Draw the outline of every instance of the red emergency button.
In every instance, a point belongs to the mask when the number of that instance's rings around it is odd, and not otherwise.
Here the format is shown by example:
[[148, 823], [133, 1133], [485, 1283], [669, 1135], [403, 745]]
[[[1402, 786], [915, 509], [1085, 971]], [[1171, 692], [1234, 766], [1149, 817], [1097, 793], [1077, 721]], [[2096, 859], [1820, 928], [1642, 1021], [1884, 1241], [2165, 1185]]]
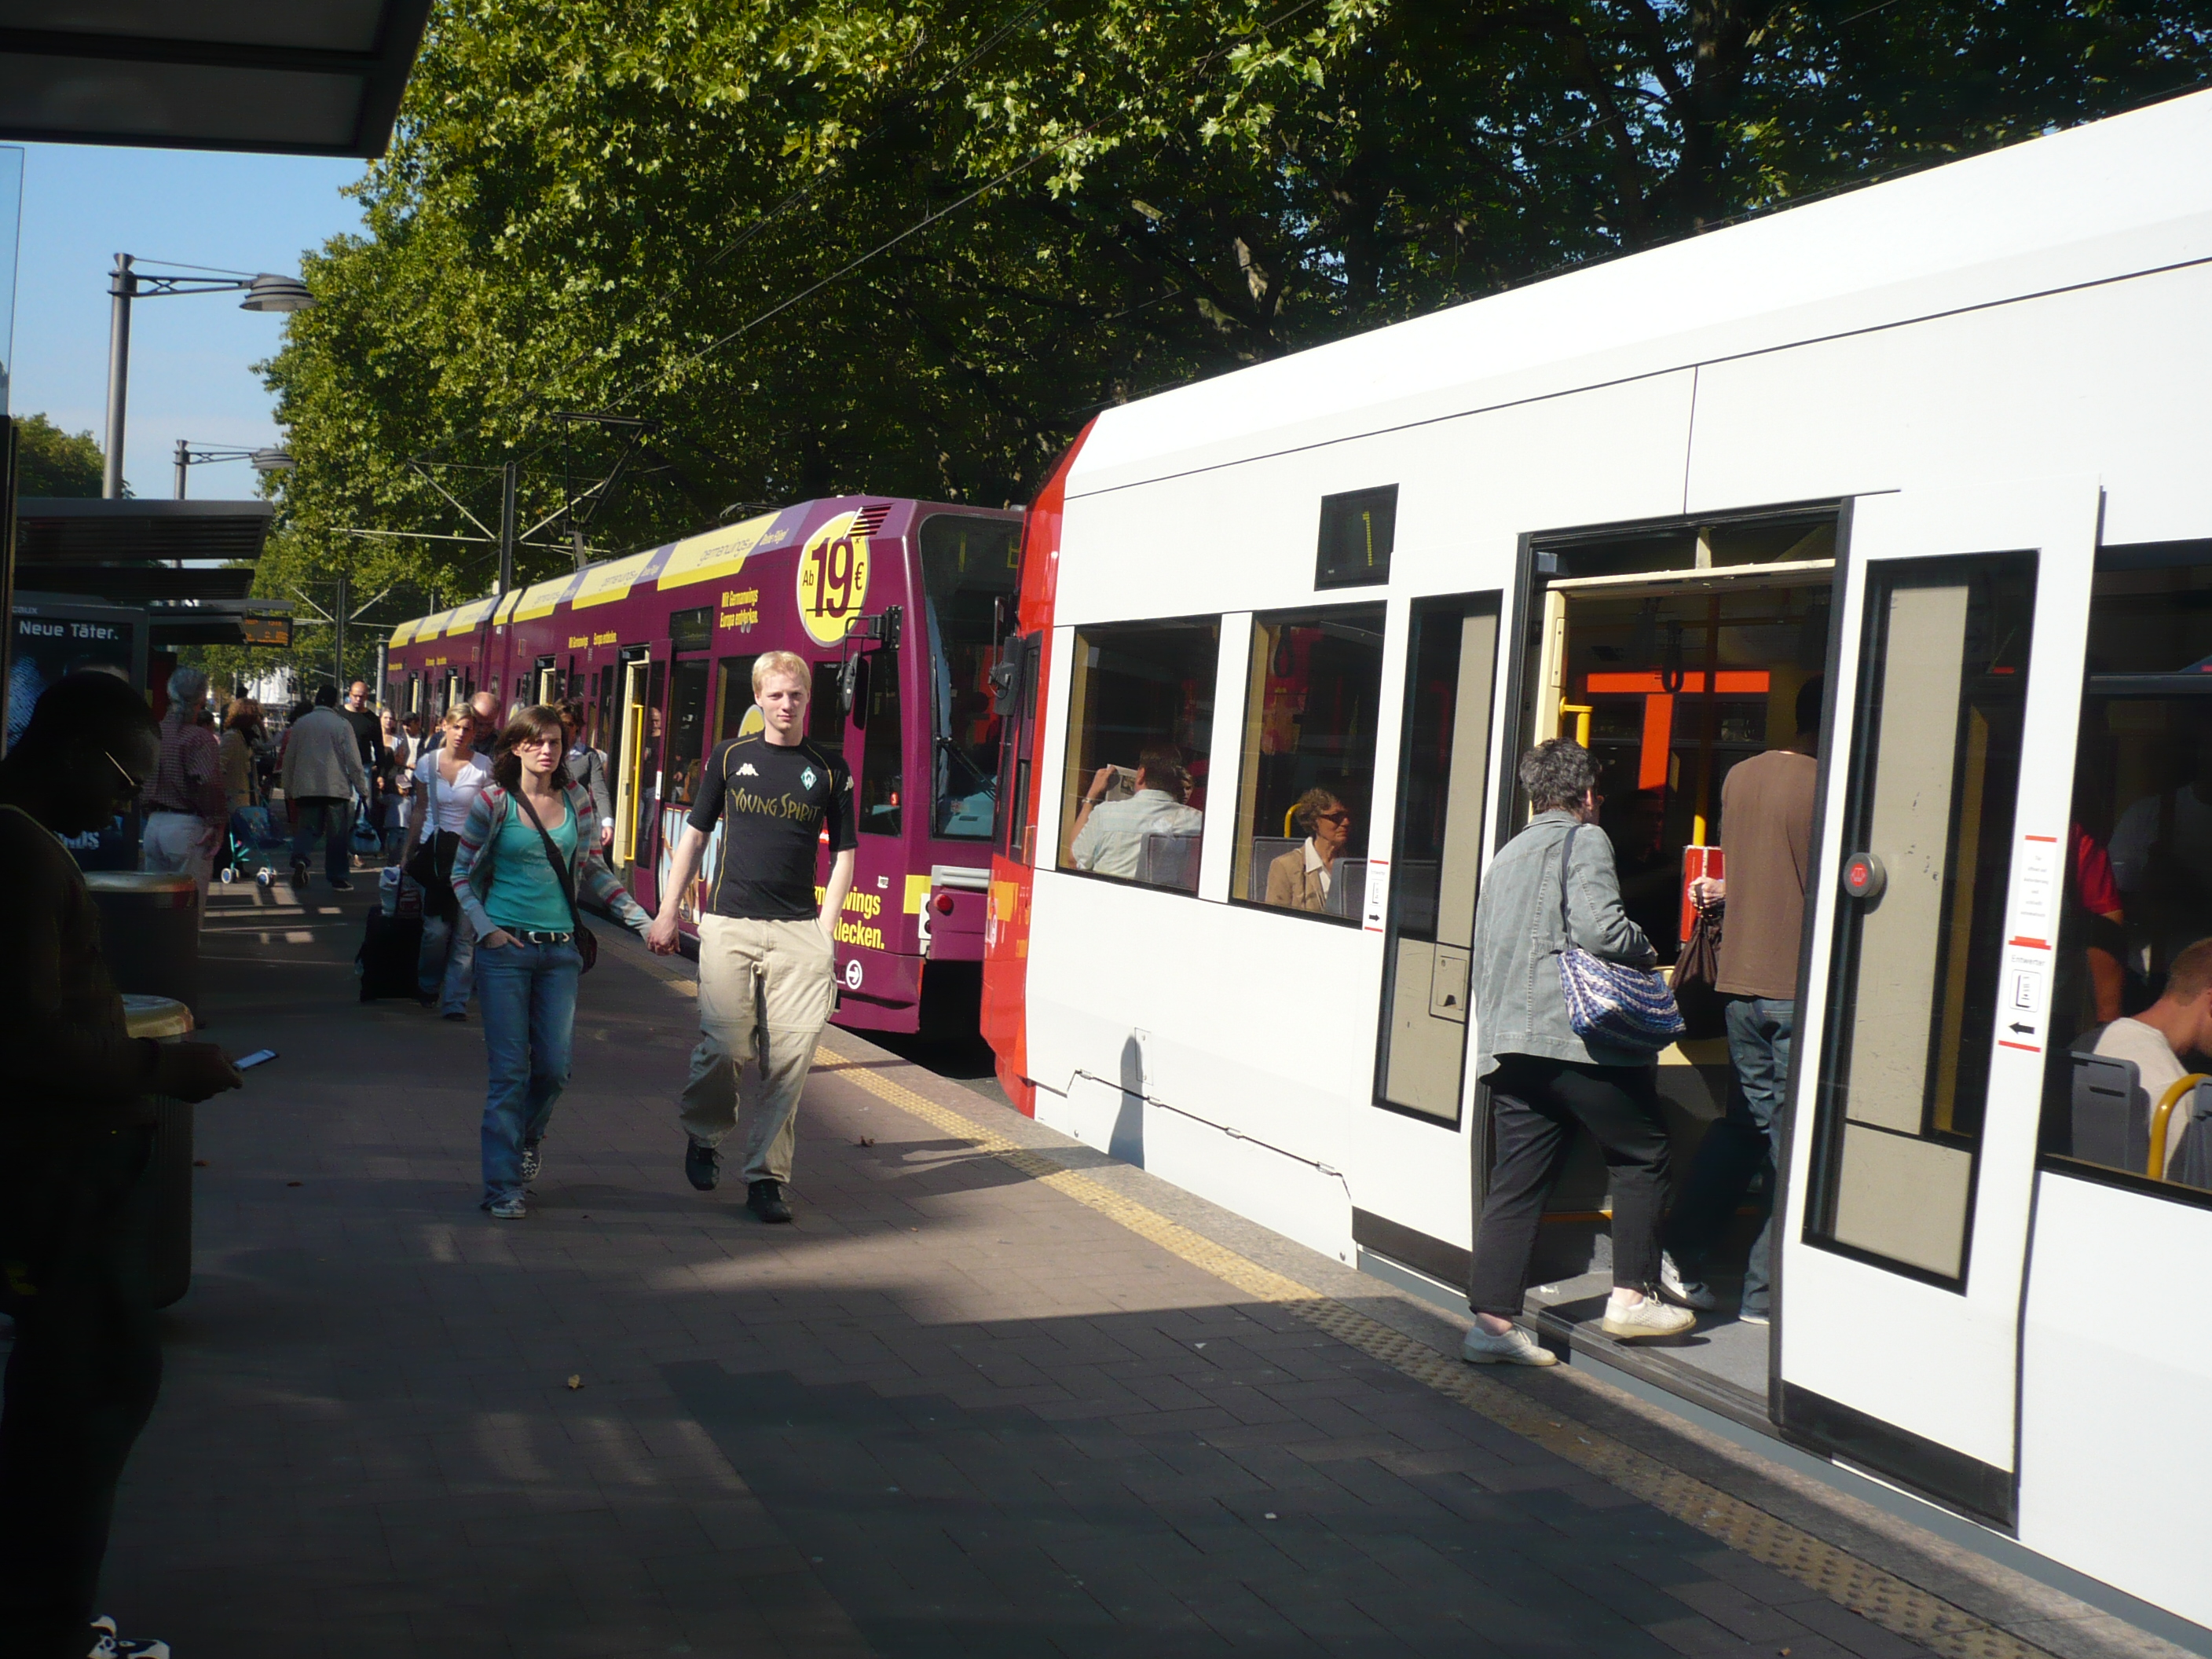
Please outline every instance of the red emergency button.
[[1855, 899], [1869, 900], [1879, 896], [1886, 884], [1886, 873], [1879, 858], [1869, 852], [1858, 852], [1847, 856], [1844, 865], [1843, 884], [1845, 892]]

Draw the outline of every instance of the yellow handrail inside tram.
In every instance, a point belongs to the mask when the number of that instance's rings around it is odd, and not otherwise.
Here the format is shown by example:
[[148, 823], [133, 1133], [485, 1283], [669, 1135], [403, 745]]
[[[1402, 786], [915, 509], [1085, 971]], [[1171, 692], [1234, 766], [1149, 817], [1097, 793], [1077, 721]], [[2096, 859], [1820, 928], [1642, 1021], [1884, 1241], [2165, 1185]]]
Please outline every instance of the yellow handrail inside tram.
[[2163, 1180], [2166, 1161], [2166, 1150], [2171, 1115], [2175, 1107], [2198, 1085], [2207, 1080], [2206, 1073], [2190, 1073], [2174, 1082], [2164, 1093], [2155, 1109], [2151, 1128], [2148, 1163], [2146, 1172], [2151, 1178]]
[[1594, 705], [1577, 705], [1563, 701], [1559, 708], [1561, 716], [1571, 715], [1575, 717], [1577, 744], [1587, 750], [1589, 747], [1591, 719], [1594, 713]]

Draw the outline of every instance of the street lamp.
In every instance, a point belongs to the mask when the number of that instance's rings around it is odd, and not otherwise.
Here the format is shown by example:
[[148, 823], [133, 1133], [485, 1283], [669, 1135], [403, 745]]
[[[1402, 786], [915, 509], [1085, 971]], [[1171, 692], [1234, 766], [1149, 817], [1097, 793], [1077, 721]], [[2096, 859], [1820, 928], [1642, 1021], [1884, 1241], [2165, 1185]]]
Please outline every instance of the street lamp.
[[175, 500], [186, 499], [187, 468], [196, 465], [246, 460], [262, 476], [296, 470], [296, 461], [288, 452], [278, 447], [252, 448], [199, 444], [180, 438], [175, 446]]
[[[134, 298], [212, 292], [244, 293], [240, 308], [254, 312], [292, 313], [312, 307], [314, 298], [301, 280], [293, 276], [181, 268], [177, 271], [140, 271], [132, 255], [118, 253], [111, 276], [112, 312], [104, 498], [116, 499], [121, 496], [131, 303]], [[180, 471], [179, 495], [183, 495]]]

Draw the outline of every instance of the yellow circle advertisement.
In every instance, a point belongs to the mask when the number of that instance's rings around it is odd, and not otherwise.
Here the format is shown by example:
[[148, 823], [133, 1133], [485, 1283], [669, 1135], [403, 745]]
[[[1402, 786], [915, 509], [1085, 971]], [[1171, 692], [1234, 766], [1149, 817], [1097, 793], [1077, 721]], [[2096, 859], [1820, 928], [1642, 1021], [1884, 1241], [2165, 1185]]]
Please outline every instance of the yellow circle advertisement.
[[868, 586], [869, 546], [866, 533], [854, 530], [858, 514], [848, 512], [829, 521], [808, 541], [798, 561], [797, 599], [801, 620], [810, 636], [820, 645], [834, 645], [844, 640], [849, 623], [862, 613]]

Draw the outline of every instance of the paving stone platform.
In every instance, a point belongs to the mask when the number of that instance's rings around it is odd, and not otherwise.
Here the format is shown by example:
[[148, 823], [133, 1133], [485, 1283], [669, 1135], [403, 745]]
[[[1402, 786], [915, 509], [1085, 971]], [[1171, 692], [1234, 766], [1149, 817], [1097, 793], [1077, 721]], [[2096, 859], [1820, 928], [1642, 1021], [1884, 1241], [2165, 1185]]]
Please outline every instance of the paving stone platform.
[[[1057, 1139], [994, 1103], [842, 1032], [805, 1097], [792, 1227], [753, 1223], [737, 1185], [702, 1196], [685, 1184], [674, 1106], [695, 1025], [682, 972], [613, 942], [582, 988], [574, 1081], [553, 1124], [531, 1219], [497, 1224], [476, 1209], [482, 1036], [407, 1004], [358, 1005], [350, 963], [364, 893], [296, 905], [283, 889], [218, 891], [205, 943], [211, 1038], [283, 1055], [199, 1114], [196, 1286], [167, 1316], [164, 1398], [125, 1478], [106, 1596], [127, 1629], [165, 1636], [181, 1659], [398, 1659], [402, 1656], [1530, 1655], [1782, 1654], [1795, 1659], [1887, 1659], [1931, 1650], [1738, 1553], [1564, 1457], [1149, 1240], [862, 1084], [890, 1079], [1035, 1146]], [[2154, 1651], [2061, 1597], [2042, 1599], [1671, 1431], [1600, 1385], [1546, 1375], [1509, 1380], [1782, 1512], [1844, 1538], [2057, 1652]], [[1389, 1291], [1191, 1203], [1182, 1219], [1329, 1291], [1352, 1285], [1376, 1317], [1448, 1346], [1449, 1324]], [[1099, 1180], [1141, 1196], [1151, 1178], [1088, 1156]]]

